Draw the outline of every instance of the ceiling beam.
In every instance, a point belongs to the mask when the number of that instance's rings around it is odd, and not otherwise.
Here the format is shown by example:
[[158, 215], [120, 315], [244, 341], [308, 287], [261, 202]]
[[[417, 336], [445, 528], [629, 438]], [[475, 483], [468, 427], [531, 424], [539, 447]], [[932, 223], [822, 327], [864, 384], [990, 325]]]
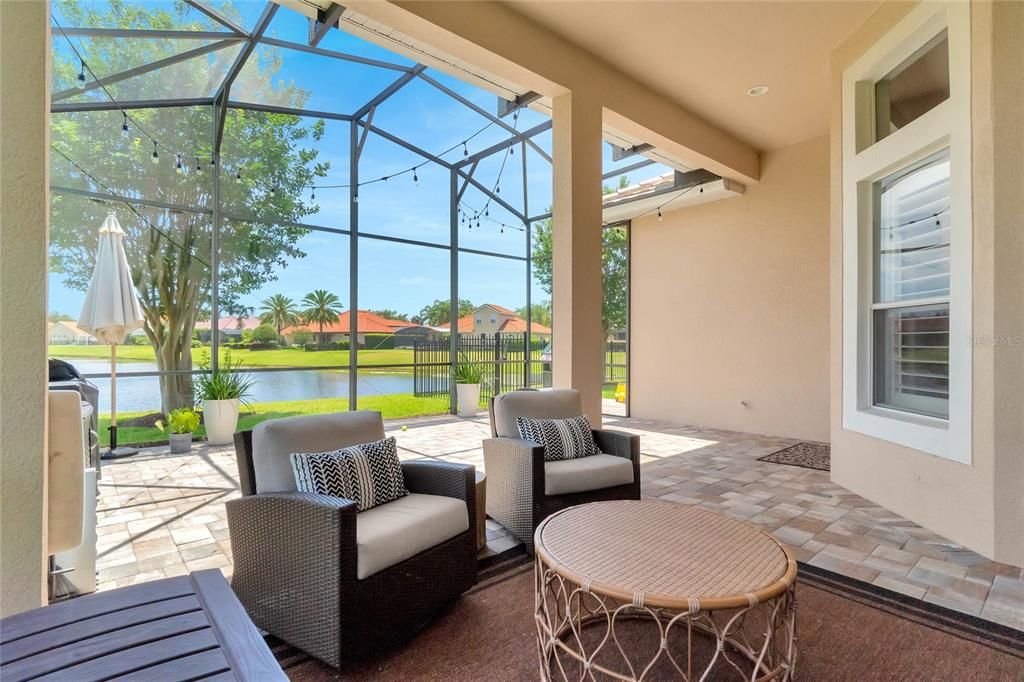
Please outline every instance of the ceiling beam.
[[243, 37], [248, 34], [244, 28], [228, 18], [220, 12], [196, 0], [183, 0], [188, 4], [216, 22], [228, 28], [235, 33]]
[[533, 91], [529, 91], [521, 95], [519, 95], [513, 100], [508, 100], [502, 97], [498, 97], [498, 117], [502, 118], [542, 98], [541, 94]]
[[264, 8], [245, 44], [240, 51], [213, 98], [215, 103], [215, 128], [213, 152], [215, 157], [219, 156], [222, 143], [227, 111], [227, 105], [232, 85], [254, 50], [259, 39], [267, 29], [279, 6], [274, 1], [268, 1]]
[[51, 113], [70, 113], [108, 110], [115, 111], [119, 109], [123, 110], [148, 109], [211, 105], [213, 102], [212, 98], [207, 97], [203, 98], [188, 98], [145, 100], [118, 101], [116, 105], [106, 100], [87, 102], [76, 102], [52, 103], [51, 108]]
[[493, 154], [504, 150], [522, 142], [529, 141], [534, 136], [551, 129], [553, 120], [549, 119], [525, 131], [519, 132], [514, 136], [499, 142], [469, 156], [456, 164], [459, 168], [470, 163], [475, 163]]
[[330, 6], [325, 10], [317, 10], [317, 18], [309, 18], [309, 27], [308, 44], [312, 47], [316, 47], [326, 35], [331, 28], [337, 27], [339, 21], [346, 8], [340, 4], [332, 2]]
[[220, 39], [237, 41], [245, 39], [245, 34], [239, 35], [233, 32], [217, 31], [201, 31], [122, 28], [104, 28], [76, 27], [64, 28], [63, 32], [57, 27], [52, 27], [51, 31], [52, 35], [62, 35], [95, 38], [148, 38], [175, 40], [179, 39], [198, 40]]
[[609, 145], [612, 147], [612, 161], [617, 162], [654, 149], [652, 144], [644, 143], [627, 148], [612, 144]]
[[237, 43], [237, 39], [231, 38], [206, 45], [162, 59], [91, 81], [81, 87], [71, 88], [52, 94], [51, 102], [56, 102], [147, 73], [228, 47]]
[[522, 136], [516, 128], [461, 95], [438, 81], [429, 76], [426, 73], [422, 73], [418, 76], [423, 80], [474, 111], [518, 138], [519, 139], [526, 142], [545, 159], [550, 162], [552, 160], [549, 154], [534, 142]]
[[548, 27], [519, 13], [514, 2], [419, 2], [408, 0], [347, 0], [349, 9], [415, 40], [419, 40], [454, 59], [465, 61], [501, 79], [552, 98], [571, 92], [584, 94], [602, 108], [604, 123], [634, 138], [653, 144], [664, 153], [742, 183], [757, 182], [760, 176], [760, 154], [754, 147], [626, 73], [600, 55], [596, 55], [563, 38]]
[[408, 72], [401, 76], [371, 99], [353, 114], [354, 118], [359, 119], [391, 97], [426, 69], [425, 65], [418, 64]]

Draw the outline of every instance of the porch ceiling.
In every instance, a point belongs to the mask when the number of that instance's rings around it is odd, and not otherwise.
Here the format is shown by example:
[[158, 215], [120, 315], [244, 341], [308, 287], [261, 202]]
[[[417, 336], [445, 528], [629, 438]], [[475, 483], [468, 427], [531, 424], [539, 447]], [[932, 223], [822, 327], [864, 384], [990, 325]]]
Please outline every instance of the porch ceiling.
[[[518, 0], [506, 3], [508, 7], [596, 55], [632, 77], [758, 149], [774, 149], [828, 133], [828, 97], [830, 50], [879, 6], [878, 0], [835, 1], [703, 2], [622, 2]], [[759, 97], [746, 96], [747, 89], [760, 84], [769, 85], [769, 93]]]

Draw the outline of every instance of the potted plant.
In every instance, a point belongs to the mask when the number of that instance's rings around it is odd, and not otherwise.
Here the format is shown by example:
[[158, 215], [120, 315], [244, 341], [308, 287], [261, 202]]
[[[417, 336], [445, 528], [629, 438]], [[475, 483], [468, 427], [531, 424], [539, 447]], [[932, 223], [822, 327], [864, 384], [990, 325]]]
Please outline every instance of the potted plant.
[[460, 359], [455, 368], [454, 375], [456, 384], [458, 416], [465, 417], [475, 416], [479, 410], [480, 390], [485, 374], [485, 367], [481, 364]]
[[166, 418], [166, 423], [162, 420], [155, 421], [155, 426], [163, 433], [169, 432], [170, 453], [175, 454], [186, 453], [190, 451], [194, 432], [200, 424], [200, 416], [196, 411], [190, 408], [180, 408], [171, 411]]
[[254, 381], [250, 375], [241, 370], [241, 362], [232, 363], [230, 351], [226, 351], [223, 363], [215, 370], [205, 365], [196, 380], [196, 398], [202, 405], [202, 414], [208, 442], [213, 445], [231, 444], [237, 425], [240, 405], [244, 403], [251, 392]]

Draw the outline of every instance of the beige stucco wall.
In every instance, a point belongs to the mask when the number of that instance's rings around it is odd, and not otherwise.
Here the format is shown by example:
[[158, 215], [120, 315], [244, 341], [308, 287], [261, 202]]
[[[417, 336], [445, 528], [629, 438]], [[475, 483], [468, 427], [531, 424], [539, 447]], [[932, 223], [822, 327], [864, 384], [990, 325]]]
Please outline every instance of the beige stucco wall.
[[922, 525], [993, 559], [1020, 565], [1024, 560], [1024, 426], [1024, 344], [1012, 343], [1023, 334], [1024, 288], [1021, 284], [1024, 185], [1021, 181], [1021, 122], [1024, 118], [1020, 81], [1024, 27], [1021, 4], [976, 2], [972, 4], [973, 244], [973, 337], [986, 341], [973, 346], [973, 457], [971, 465], [960, 464], [842, 428], [842, 216], [841, 72], [904, 16], [913, 5], [888, 2], [833, 52], [831, 203], [831, 416], [832, 480]]
[[762, 180], [740, 197], [666, 212], [660, 222], [652, 215], [632, 221], [631, 319], [631, 415], [741, 431], [828, 441], [828, 138], [821, 137], [762, 155]]
[[46, 430], [46, 260], [49, 208], [47, 182], [49, 107], [49, 2], [0, 2], [0, 617], [42, 605], [44, 599], [46, 481], [44, 461]]

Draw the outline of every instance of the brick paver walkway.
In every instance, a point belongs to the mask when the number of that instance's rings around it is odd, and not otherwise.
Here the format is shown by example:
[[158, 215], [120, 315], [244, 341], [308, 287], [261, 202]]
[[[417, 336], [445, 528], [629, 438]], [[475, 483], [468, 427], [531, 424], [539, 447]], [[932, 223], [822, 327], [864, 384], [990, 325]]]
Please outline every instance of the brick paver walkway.
[[[608, 416], [605, 425], [641, 435], [643, 495], [704, 507], [758, 524], [794, 549], [798, 560], [970, 614], [1024, 630], [1024, 580], [1021, 569], [992, 562], [832, 483], [827, 472], [756, 461], [758, 457], [793, 444], [793, 440]], [[99, 577], [101, 590], [206, 568], [218, 568], [230, 575], [231, 561], [224, 502], [238, 495], [234, 450], [197, 445], [189, 455], [168, 455], [165, 448], [150, 449], [132, 458], [104, 464], [99, 508]], [[388, 423], [387, 430], [397, 438], [402, 458], [435, 457], [483, 466], [481, 441], [490, 435], [486, 418], [468, 419], [442, 417]], [[512, 541], [491, 527], [488, 535], [503, 548]]]

